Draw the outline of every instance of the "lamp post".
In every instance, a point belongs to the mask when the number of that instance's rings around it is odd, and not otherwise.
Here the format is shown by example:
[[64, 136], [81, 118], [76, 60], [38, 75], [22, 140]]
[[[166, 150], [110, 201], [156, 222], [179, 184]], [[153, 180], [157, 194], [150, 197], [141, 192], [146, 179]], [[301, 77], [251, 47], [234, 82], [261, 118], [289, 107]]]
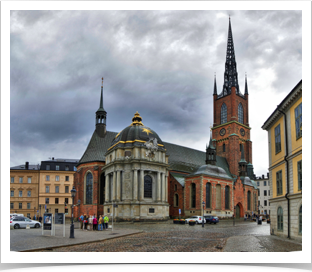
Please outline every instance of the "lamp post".
[[236, 206], [234, 206], [233, 217], [233, 226], [235, 226], [235, 222], [236, 212]]
[[76, 194], [76, 190], [74, 186], [73, 187], [71, 191], [72, 201], [72, 208], [71, 206], [72, 212], [71, 210], [72, 214], [71, 220], [72, 222], [71, 221], [70, 231], [70, 238], [75, 238], [74, 235], [74, 229], [73, 216], [74, 198]]
[[204, 212], [205, 202], [204, 201], [202, 202], [203, 208], [203, 214], [202, 223], [202, 227], [204, 227]]

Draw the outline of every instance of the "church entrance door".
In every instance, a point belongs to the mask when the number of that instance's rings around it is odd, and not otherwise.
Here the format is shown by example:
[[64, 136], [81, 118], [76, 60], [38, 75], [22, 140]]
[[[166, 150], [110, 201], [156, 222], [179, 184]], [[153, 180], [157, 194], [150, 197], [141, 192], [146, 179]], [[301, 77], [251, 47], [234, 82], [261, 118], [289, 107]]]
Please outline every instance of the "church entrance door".
[[236, 218], [239, 219], [240, 217], [240, 207], [238, 204], [236, 207]]

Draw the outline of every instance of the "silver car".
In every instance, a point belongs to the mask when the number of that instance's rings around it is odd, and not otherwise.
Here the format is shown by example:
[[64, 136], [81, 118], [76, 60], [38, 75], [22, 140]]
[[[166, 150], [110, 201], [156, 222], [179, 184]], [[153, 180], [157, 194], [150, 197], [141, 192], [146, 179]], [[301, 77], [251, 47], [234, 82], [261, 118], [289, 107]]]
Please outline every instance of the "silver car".
[[203, 219], [205, 224], [206, 222], [205, 218], [204, 220], [202, 216], [192, 216], [192, 217], [185, 219], [185, 223], [188, 224], [190, 220], [192, 220], [196, 221], [196, 224], [202, 224], [202, 221]]
[[41, 227], [41, 223], [37, 221], [29, 219], [30, 218], [22, 217], [15, 217], [11, 219], [10, 220], [10, 226], [13, 226], [15, 230], [16, 229], [21, 228], [26, 228], [28, 224], [30, 226], [28, 227], [39, 228]]

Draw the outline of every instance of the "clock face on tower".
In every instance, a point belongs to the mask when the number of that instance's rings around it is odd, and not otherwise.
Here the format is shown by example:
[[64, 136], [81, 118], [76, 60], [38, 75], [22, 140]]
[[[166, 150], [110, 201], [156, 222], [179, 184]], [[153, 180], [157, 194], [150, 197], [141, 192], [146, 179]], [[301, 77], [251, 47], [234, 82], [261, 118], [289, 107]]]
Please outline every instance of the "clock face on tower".
[[242, 127], [240, 130], [240, 133], [243, 137], [245, 135], [245, 131]]
[[220, 131], [220, 135], [223, 136], [225, 135], [226, 131], [223, 127]]

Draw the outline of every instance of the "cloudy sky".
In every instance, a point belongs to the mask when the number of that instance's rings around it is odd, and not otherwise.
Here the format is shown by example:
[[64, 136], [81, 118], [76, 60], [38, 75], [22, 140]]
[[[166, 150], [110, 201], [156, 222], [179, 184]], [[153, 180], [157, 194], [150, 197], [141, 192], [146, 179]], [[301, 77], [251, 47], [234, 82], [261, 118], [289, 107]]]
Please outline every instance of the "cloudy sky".
[[95, 128], [95, 112], [99, 106], [101, 77], [104, 76], [104, 107], [107, 112], [107, 130], [118, 132], [130, 124], [136, 110], [141, 114], [144, 124], [157, 132], [162, 140], [204, 151], [209, 138], [209, 131], [213, 121], [213, 79], [216, 72], [218, 93], [223, 84], [229, 16], [231, 20], [239, 83], [242, 92], [246, 72], [248, 78], [251, 136], [253, 144], [253, 162], [256, 175], [266, 174], [268, 170], [268, 155], [267, 132], [260, 128], [283, 99], [302, 78], [302, 12], [290, 10], [278, 11], [203, 10], [193, 11], [184, 10], [168, 11], [67, 11], [57, 10], [29, 11], [23, 10], [10, 12], [10, 167], [28, 162], [37, 164], [50, 157], [80, 159], [84, 152]]

